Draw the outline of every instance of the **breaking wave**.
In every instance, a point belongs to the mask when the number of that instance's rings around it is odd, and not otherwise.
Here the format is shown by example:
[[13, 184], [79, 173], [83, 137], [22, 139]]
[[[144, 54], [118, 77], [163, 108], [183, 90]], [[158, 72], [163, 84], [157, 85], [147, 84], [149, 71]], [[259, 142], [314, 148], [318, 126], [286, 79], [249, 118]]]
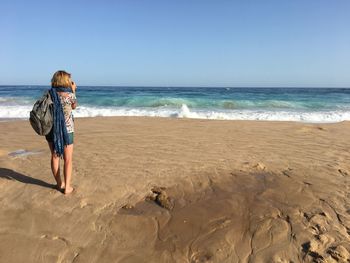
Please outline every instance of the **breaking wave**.
[[[81, 117], [114, 116], [136, 116], [159, 117], [184, 118], [205, 119], [230, 120], [251, 120], [274, 121], [294, 121], [301, 122], [324, 123], [328, 123], [346, 121], [350, 121], [350, 111], [346, 110], [319, 111], [285, 110], [273, 110], [231, 109], [203, 109], [189, 108], [186, 104], [182, 104], [181, 107], [139, 107], [135, 108], [125, 107], [94, 107], [81, 105], [75, 110], [74, 117]], [[17, 119], [15, 118], [26, 119], [29, 117], [29, 113], [32, 108], [32, 105], [12, 105], [2, 106], [0, 104], [0, 118], [5, 119]]]

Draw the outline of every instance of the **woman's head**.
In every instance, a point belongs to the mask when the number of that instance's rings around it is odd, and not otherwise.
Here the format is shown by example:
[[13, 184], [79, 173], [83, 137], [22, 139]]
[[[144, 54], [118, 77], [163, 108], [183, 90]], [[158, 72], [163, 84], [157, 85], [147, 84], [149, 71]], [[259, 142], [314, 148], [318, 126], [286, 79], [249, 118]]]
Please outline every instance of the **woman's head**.
[[68, 88], [72, 86], [71, 74], [65, 71], [61, 70], [60, 70], [56, 72], [55, 72], [51, 80], [51, 86], [54, 87], [64, 87]]

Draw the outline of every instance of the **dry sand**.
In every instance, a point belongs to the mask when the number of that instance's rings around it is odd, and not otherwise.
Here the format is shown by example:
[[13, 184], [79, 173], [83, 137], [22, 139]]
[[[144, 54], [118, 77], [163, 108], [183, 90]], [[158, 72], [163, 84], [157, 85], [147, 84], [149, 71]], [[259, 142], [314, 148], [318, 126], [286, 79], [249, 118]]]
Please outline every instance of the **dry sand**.
[[[349, 262], [350, 238], [350, 122], [334, 124], [308, 124], [283, 122], [217, 121], [178, 119], [114, 117], [77, 119], [74, 152], [73, 184], [77, 186], [77, 192], [68, 197], [53, 189], [54, 180], [50, 172], [48, 148], [44, 139], [36, 135], [27, 121], [0, 122], [0, 262]], [[18, 155], [10, 153], [20, 149], [27, 150]]]

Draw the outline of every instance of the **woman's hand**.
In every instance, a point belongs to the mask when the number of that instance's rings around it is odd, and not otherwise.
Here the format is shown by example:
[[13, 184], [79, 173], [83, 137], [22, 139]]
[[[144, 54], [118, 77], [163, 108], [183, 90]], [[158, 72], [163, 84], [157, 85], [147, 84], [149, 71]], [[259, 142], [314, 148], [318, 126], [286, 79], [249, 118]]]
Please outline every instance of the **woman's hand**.
[[72, 83], [71, 87], [74, 94], [75, 93], [77, 88], [76, 84], [73, 80], [72, 82]]

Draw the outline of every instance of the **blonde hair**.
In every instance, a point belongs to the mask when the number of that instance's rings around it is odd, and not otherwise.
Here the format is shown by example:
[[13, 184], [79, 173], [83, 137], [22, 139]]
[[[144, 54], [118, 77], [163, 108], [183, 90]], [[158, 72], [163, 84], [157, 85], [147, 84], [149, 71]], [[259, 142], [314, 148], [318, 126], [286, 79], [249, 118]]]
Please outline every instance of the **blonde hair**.
[[71, 74], [65, 71], [61, 70], [55, 72], [51, 80], [51, 86], [54, 87], [63, 87], [68, 88], [72, 86], [71, 75]]

